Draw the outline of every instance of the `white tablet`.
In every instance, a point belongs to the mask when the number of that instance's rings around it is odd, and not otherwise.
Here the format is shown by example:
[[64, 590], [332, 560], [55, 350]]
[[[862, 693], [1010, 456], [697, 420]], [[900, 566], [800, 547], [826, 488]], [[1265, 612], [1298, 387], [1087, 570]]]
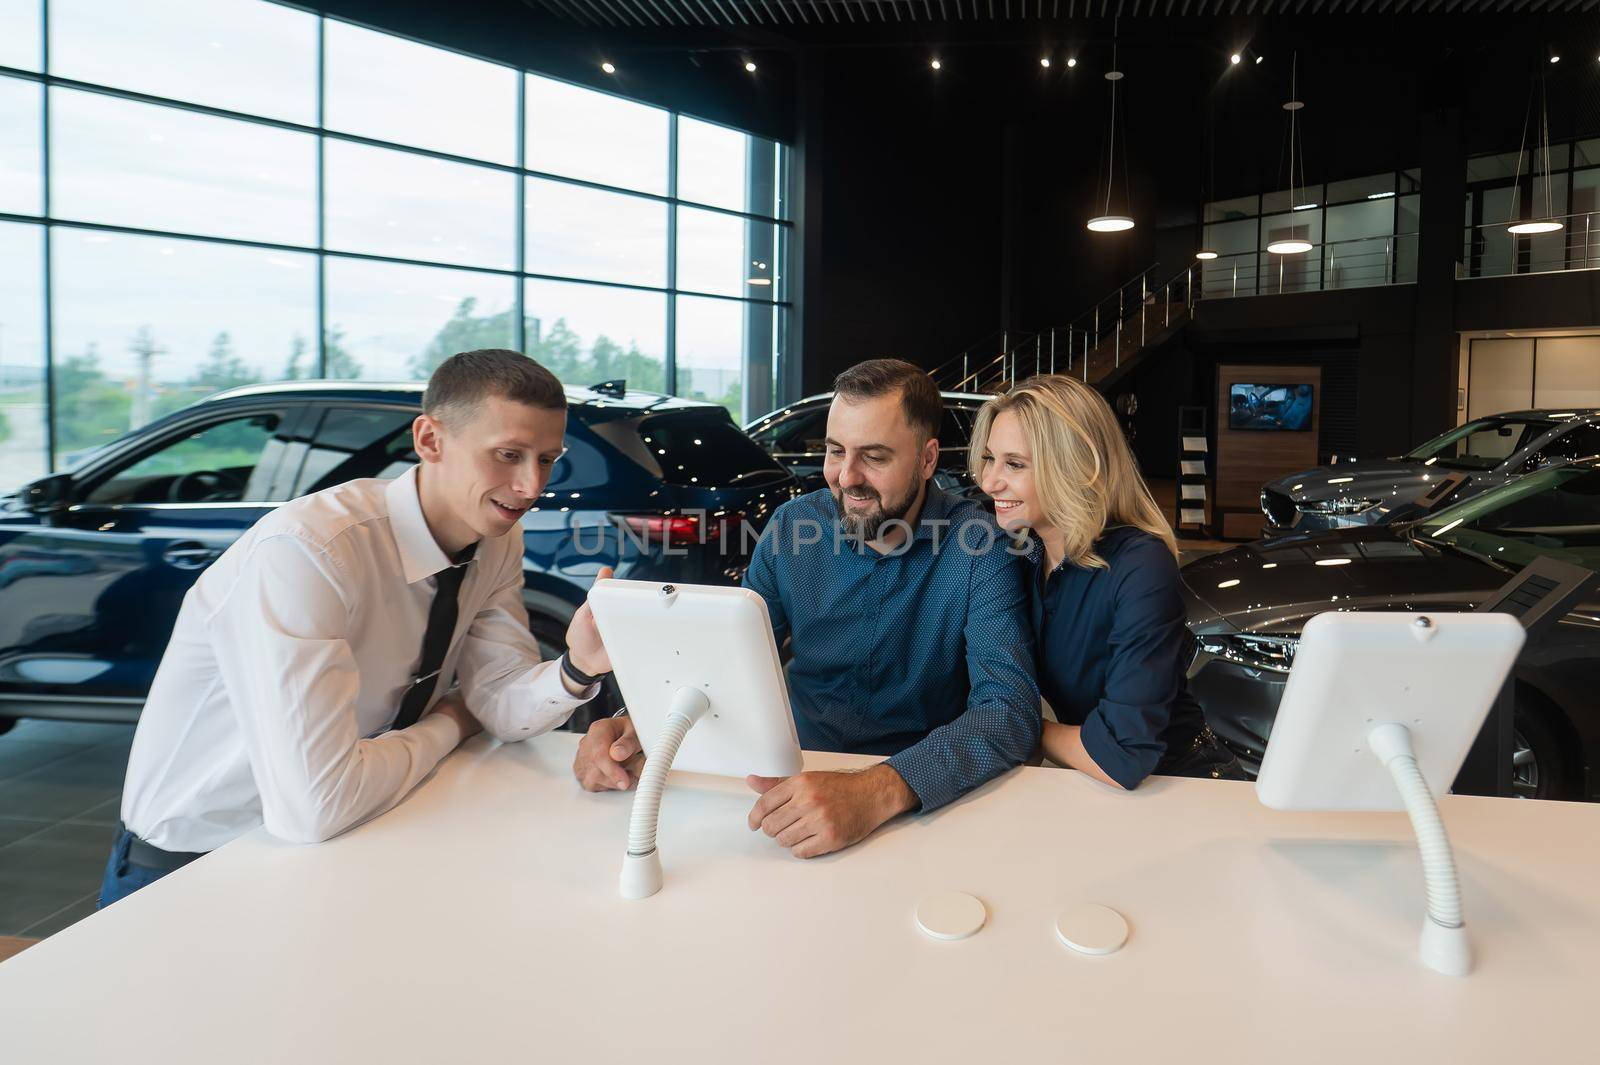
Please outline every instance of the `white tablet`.
[[671, 766], [676, 770], [740, 777], [745, 775], [788, 776], [801, 771], [801, 756], [783, 672], [764, 599], [752, 590], [734, 587], [673, 584], [611, 579], [596, 582], [588, 598], [626, 705], [646, 752], [659, 735], [676, 692], [685, 687], [697, 688], [711, 705], [686, 736]]
[[1424, 781], [1435, 797], [1447, 793], [1520, 651], [1526, 634], [1516, 618], [1502, 613], [1438, 613], [1369, 612], [1322, 613], [1305, 625], [1255, 785], [1261, 802], [1272, 808], [1314, 810], [1404, 810], [1390, 770], [1369, 749], [1368, 737], [1375, 726], [1389, 721], [1406, 726]]

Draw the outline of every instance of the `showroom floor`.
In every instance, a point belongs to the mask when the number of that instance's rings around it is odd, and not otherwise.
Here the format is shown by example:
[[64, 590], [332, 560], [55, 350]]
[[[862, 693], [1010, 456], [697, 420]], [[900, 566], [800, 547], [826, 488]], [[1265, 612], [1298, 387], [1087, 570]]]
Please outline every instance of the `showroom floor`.
[[0, 738], [0, 935], [42, 938], [94, 912], [100, 880], [117, 823], [123, 777], [134, 729], [131, 725], [60, 722], [26, 719]]

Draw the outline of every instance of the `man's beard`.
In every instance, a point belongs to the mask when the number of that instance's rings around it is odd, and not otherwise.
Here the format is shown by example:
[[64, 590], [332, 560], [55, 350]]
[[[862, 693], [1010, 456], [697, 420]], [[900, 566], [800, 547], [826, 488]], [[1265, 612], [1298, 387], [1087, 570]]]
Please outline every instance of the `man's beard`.
[[845, 505], [845, 491], [836, 487], [833, 493], [841, 518], [841, 524], [846, 535], [867, 542], [878, 540], [883, 525], [891, 521], [904, 519], [916, 500], [920, 484], [914, 480], [900, 499], [885, 507], [881, 496], [876, 490], [864, 485], [851, 489], [851, 499], [873, 499], [877, 505], [864, 511], [849, 511]]

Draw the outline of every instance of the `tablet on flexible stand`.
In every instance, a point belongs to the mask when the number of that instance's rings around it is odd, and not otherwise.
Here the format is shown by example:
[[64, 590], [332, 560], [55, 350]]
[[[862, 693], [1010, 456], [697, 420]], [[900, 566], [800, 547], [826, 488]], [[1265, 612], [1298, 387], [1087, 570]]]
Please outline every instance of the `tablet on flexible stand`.
[[647, 760], [636, 790], [620, 884], [622, 897], [636, 900], [655, 894], [662, 886], [662, 869], [656, 836], [662, 796], [670, 769], [743, 778], [747, 775], [786, 777], [801, 771], [801, 755], [782, 668], [764, 599], [749, 589], [608, 579], [596, 582], [587, 598]]
[[1428, 904], [1420, 941], [1421, 959], [1431, 968], [1450, 975], [1467, 975], [1472, 965], [1453, 854], [1435, 800], [1448, 791], [1524, 643], [1524, 629], [1513, 616], [1497, 613], [1330, 612], [1314, 616], [1304, 628], [1256, 783], [1257, 796], [1268, 807], [1286, 810], [1405, 810], [1410, 817], [1421, 855]]

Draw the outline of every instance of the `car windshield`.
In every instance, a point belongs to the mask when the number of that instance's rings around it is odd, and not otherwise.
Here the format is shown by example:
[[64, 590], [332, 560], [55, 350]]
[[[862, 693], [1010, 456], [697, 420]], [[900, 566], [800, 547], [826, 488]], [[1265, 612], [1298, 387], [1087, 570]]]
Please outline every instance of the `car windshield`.
[[1600, 466], [1584, 463], [1543, 470], [1445, 509], [1415, 526], [1412, 534], [1518, 567], [1543, 554], [1600, 571]]
[[1423, 444], [1407, 454], [1404, 458], [1452, 469], [1483, 471], [1493, 469], [1526, 445], [1552, 428], [1555, 423], [1547, 420], [1512, 417], [1490, 417], [1469, 422]]
[[609, 441], [667, 484], [713, 488], [784, 479], [788, 474], [773, 458], [733, 423], [724, 409], [708, 406], [594, 424], [594, 433]]

